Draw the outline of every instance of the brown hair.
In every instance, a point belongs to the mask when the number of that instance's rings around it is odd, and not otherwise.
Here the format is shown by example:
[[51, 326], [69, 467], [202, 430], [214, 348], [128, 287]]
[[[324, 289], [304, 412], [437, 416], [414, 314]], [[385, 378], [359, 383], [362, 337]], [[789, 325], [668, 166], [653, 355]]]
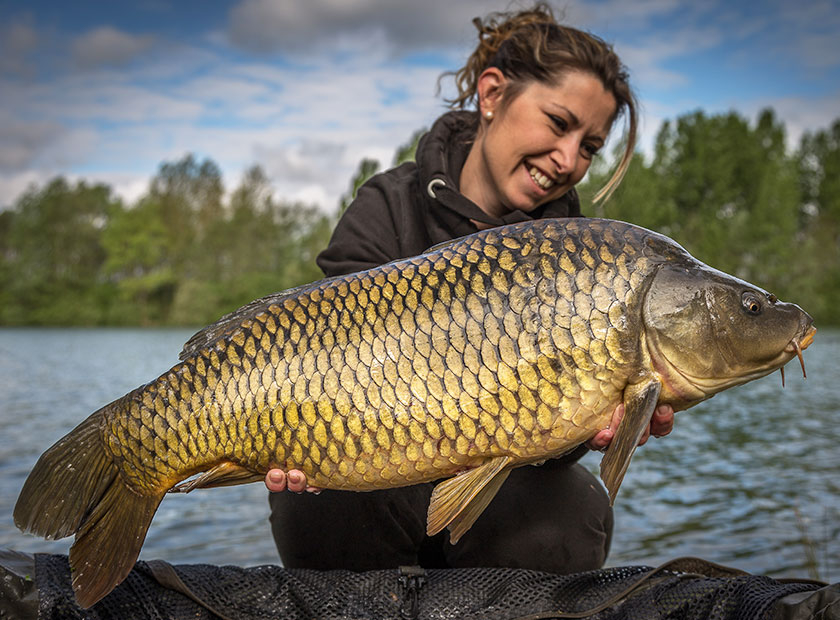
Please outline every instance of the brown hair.
[[616, 116], [627, 115], [627, 127], [625, 148], [621, 159], [608, 182], [596, 195], [594, 201], [607, 200], [621, 181], [629, 166], [634, 152], [638, 125], [636, 99], [629, 85], [627, 70], [611, 46], [595, 35], [558, 23], [550, 6], [542, 1], [532, 8], [516, 12], [498, 12], [489, 14], [485, 19], [475, 18], [473, 22], [479, 33], [479, 44], [461, 69], [444, 75], [453, 75], [459, 95], [447, 101], [452, 108], [463, 109], [476, 100], [478, 78], [487, 68], [497, 67], [508, 80], [502, 106], [514, 99], [530, 81], [546, 83], [555, 82], [569, 71], [580, 71], [593, 74], [616, 99]]

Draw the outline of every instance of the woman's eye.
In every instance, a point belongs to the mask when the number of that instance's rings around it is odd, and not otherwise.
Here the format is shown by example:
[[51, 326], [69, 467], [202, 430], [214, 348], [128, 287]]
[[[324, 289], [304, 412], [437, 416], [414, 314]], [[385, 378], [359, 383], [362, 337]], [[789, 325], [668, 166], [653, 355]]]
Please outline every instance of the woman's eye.
[[600, 148], [592, 144], [584, 144], [581, 146], [582, 154], [586, 159], [591, 159], [599, 154]]
[[553, 115], [549, 115], [549, 116], [555, 127], [561, 131], [566, 131], [568, 128], [568, 123], [561, 117]]
[[757, 296], [751, 293], [745, 293], [742, 297], [742, 306], [749, 314], [753, 315], [757, 315], [761, 313], [762, 308], [761, 303]]

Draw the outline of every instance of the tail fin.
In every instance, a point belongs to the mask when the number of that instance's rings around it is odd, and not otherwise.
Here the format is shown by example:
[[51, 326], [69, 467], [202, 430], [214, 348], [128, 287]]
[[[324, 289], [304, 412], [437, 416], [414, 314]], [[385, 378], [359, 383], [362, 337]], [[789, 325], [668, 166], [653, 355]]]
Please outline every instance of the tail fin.
[[140, 495], [125, 485], [115, 464], [104, 449], [100, 429], [103, 413], [102, 409], [89, 417], [43, 454], [26, 480], [14, 510], [14, 519], [18, 528], [49, 538], [60, 538], [76, 533], [76, 539], [69, 554], [73, 586], [78, 603], [87, 609], [107, 594], [128, 575], [137, 558], [154, 514], [165, 492], [152, 496]]

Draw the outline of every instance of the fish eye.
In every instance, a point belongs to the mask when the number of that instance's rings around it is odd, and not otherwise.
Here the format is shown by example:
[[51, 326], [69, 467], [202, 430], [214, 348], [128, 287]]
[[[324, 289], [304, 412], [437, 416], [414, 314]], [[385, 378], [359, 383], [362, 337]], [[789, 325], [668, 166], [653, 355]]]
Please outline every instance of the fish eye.
[[742, 296], [742, 306], [747, 313], [753, 315], [757, 315], [761, 313], [762, 307], [760, 300], [753, 292], [745, 292]]

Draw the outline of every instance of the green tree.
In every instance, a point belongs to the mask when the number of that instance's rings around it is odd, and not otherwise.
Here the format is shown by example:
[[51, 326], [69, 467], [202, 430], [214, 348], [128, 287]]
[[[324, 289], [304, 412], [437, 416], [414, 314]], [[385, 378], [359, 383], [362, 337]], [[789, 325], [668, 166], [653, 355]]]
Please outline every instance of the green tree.
[[717, 267], [783, 295], [785, 287], [784, 272], [792, 256], [792, 240], [797, 230], [799, 198], [795, 167], [785, 152], [784, 129], [770, 109], [761, 112], [754, 128], [735, 112], [709, 117], [699, 112], [678, 120], [670, 153], [663, 150], [663, 159], [653, 165], [669, 184], [668, 193], [676, 208], [679, 233], [687, 248], [699, 257]]
[[116, 293], [109, 318], [111, 324], [138, 325], [151, 325], [165, 322], [176, 290], [178, 281], [172, 262], [169, 257], [168, 234], [161, 202], [150, 196], [144, 196], [131, 208], [118, 211], [103, 232], [102, 243], [107, 255], [103, 273], [115, 285]]
[[793, 241], [799, 259], [792, 264], [790, 274], [791, 286], [798, 290], [804, 299], [810, 299], [806, 308], [820, 323], [837, 324], [840, 320], [840, 314], [837, 309], [840, 305], [840, 118], [827, 129], [803, 135], [797, 155], [797, 160], [802, 198], [802, 207], [800, 212], [802, 233]]
[[216, 220], [206, 233], [200, 260], [201, 268], [191, 270], [191, 275], [181, 281], [173, 303], [171, 320], [176, 323], [206, 323], [258, 297], [320, 278], [321, 274], [315, 264], [315, 256], [328, 242], [332, 222], [315, 207], [275, 200], [268, 178], [259, 166], [254, 166], [246, 172], [241, 183], [233, 192], [223, 218]]
[[112, 198], [110, 188], [103, 185], [89, 185], [82, 181], [73, 186], [59, 176], [40, 190], [33, 188], [23, 194], [13, 207], [13, 216], [5, 219], [9, 228], [5, 244], [5, 269], [15, 275], [7, 281], [6, 298], [0, 318], [4, 323], [23, 324], [84, 324], [101, 322], [103, 302], [99, 277], [100, 268], [106, 259], [101, 242], [102, 232], [114, 212], [121, 208], [120, 202]]
[[177, 312], [178, 300], [189, 299], [190, 306], [211, 314], [218, 306], [215, 299], [193, 283], [211, 279], [216, 270], [216, 259], [211, 234], [225, 218], [224, 191], [220, 170], [212, 160], [197, 161], [191, 153], [176, 162], [163, 162], [152, 179], [148, 193], [139, 200], [133, 208], [125, 210], [115, 218], [102, 237], [108, 255], [104, 271], [116, 288], [117, 294], [110, 321], [118, 324], [202, 323], [207, 318], [202, 314], [190, 320], [189, 312]]
[[220, 170], [216, 164], [207, 158], [200, 164], [191, 153], [177, 162], [161, 164], [158, 173], [152, 180], [148, 197], [158, 203], [166, 232], [167, 256], [172, 268], [179, 277], [194, 277], [198, 274], [188, 272], [201, 264], [201, 254], [204, 250], [203, 244], [208, 233], [224, 215], [222, 202], [224, 191]]
[[12, 307], [16, 302], [11, 293], [13, 285], [14, 273], [12, 266], [14, 259], [14, 254], [11, 244], [11, 233], [15, 213], [12, 209], [0, 210], [0, 324], [6, 321], [7, 309]]

